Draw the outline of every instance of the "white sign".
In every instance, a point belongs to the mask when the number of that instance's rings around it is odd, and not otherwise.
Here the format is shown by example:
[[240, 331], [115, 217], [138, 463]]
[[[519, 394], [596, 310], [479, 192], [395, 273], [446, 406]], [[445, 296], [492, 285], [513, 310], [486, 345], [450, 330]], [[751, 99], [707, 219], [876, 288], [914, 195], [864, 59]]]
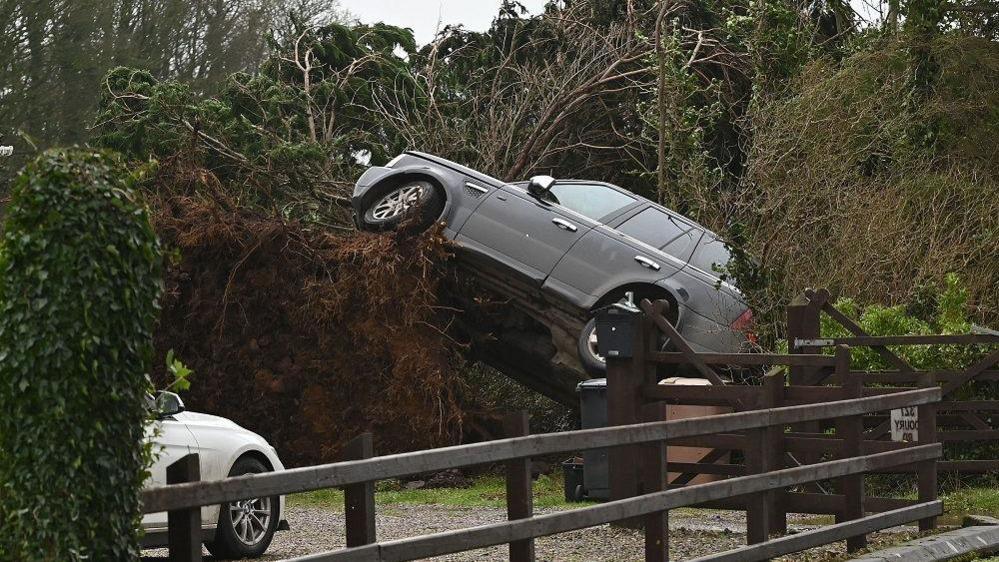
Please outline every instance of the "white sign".
[[891, 438], [893, 441], [906, 442], [913, 442], [918, 441], [918, 407], [906, 407], [899, 409], [891, 410], [890, 418], [891, 426]]
[[13, 153], [13, 146], [0, 146], [0, 156], [7, 157], [11, 156]]

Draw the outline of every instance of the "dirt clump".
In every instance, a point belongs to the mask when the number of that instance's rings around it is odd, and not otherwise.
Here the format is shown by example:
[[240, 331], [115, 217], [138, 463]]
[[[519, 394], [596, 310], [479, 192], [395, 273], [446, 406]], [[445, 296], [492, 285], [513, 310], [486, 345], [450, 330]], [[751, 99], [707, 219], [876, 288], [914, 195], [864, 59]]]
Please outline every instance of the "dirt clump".
[[[269, 439], [289, 466], [333, 461], [342, 445], [362, 431], [374, 431], [379, 454], [450, 444], [458, 440], [466, 414], [459, 405], [463, 382], [457, 374], [463, 345], [447, 333], [458, 311], [439, 300], [453, 253], [439, 226], [420, 233], [404, 226], [395, 232], [334, 234], [234, 204], [219, 195], [176, 194], [153, 200], [156, 227], [165, 244], [174, 250], [156, 342], [161, 357], [170, 349], [195, 372], [191, 391], [185, 395], [189, 408], [225, 416]], [[162, 369], [153, 376], [160, 384], [166, 379]]]

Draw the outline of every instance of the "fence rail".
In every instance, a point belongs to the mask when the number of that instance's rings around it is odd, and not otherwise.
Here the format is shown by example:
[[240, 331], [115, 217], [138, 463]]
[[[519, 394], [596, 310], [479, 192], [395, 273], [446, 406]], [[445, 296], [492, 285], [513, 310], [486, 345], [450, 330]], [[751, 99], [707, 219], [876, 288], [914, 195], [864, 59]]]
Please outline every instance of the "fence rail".
[[150, 488], [142, 493], [143, 512], [148, 513], [176, 510], [266, 496], [292, 494], [482, 464], [498, 463], [513, 459], [535, 457], [551, 454], [686, 438], [771, 426], [821, 420], [939, 402], [940, 389], [920, 389], [880, 396], [755, 411], [740, 412], [682, 420], [640, 423], [623, 426], [534, 435], [463, 445], [292, 469], [279, 472], [239, 476], [216, 481], [205, 481]]

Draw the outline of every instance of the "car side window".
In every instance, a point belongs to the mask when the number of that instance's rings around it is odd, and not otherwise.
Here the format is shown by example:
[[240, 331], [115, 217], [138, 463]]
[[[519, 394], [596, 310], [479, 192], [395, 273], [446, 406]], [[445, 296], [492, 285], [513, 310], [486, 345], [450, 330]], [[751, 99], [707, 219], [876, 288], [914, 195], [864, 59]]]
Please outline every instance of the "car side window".
[[694, 240], [693, 227], [686, 223], [656, 208], [650, 208], [642, 211], [619, 226], [616, 230], [655, 248], [661, 249], [672, 255], [685, 261], [690, 252], [690, 247]]
[[594, 220], [598, 220], [635, 202], [635, 198], [606, 186], [598, 184], [555, 183], [548, 193], [547, 200]]
[[719, 276], [727, 266], [730, 259], [730, 254], [726, 246], [724, 241], [710, 234], [706, 234], [703, 238], [689, 263], [701, 270], [716, 276]]

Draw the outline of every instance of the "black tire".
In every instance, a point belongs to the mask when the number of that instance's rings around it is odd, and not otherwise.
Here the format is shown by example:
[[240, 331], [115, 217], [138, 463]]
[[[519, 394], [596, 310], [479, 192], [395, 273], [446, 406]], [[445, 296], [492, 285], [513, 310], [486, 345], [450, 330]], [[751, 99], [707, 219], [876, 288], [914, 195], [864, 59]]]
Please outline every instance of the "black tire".
[[[416, 212], [417, 216], [412, 218], [414, 222], [413, 227], [418, 230], [424, 230], [439, 218], [444, 209], [445, 201], [444, 194], [440, 188], [430, 181], [418, 179], [401, 179], [386, 181], [373, 187], [365, 196], [362, 202], [362, 211], [357, 223], [362, 229], [372, 231], [380, 231], [393, 229]], [[417, 201], [413, 202], [409, 208], [404, 210], [400, 209], [398, 214], [386, 217], [377, 216], [386, 197], [408, 188], [419, 188], [420, 192]]]
[[592, 317], [585, 325], [578, 339], [578, 355], [583, 368], [587, 374], [596, 377], [602, 377], [606, 372], [606, 363], [598, 358], [592, 351], [590, 338], [595, 330], [596, 324], [596, 318]]
[[[279, 523], [279, 495], [265, 499], [269, 501], [269, 518], [265, 526], [260, 529], [264, 531], [260, 537], [253, 536], [250, 543], [239, 536], [238, 525], [233, 525], [232, 511], [239, 508], [227, 503], [220, 506], [219, 518], [215, 536], [212, 542], [205, 544], [209, 551], [217, 559], [228, 559], [257, 558], [264, 554], [271, 542]], [[271, 471], [260, 461], [251, 457], [240, 457], [229, 472], [229, 476], [264, 473]], [[259, 502], [263, 500], [247, 500], [253, 502]], [[245, 502], [235, 502], [240, 505]]]

